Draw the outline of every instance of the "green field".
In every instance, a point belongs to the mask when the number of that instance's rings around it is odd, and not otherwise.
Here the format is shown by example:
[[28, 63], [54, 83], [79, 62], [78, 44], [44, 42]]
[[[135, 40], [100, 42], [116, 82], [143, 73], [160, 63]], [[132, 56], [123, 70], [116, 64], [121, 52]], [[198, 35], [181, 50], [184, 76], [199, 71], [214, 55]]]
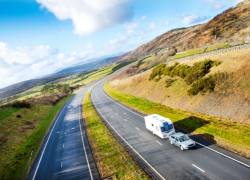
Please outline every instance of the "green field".
[[[117, 146], [120, 150], [144, 180], [150, 179], [149, 178], [132, 158], [113, 136], [105, 125], [102, 121], [98, 116], [93, 107], [90, 98], [90, 90], [84, 97], [83, 105], [84, 107], [83, 113], [84, 113], [87, 135], [90, 140], [92, 153], [95, 154], [94, 158], [98, 169], [100, 173], [101, 179], [113, 175], [117, 179], [140, 179], [130, 165], [126, 161], [126, 160], [120, 153], [117, 148]], [[111, 137], [112, 141], [108, 137], [107, 134]], [[115, 147], [112, 142], [113, 141], [116, 145]], [[105, 131], [101, 128], [104, 127]]]
[[215, 46], [211, 47], [208, 47], [206, 50], [206, 52], [217, 49], [223, 49], [221, 48], [231, 47], [231, 45], [227, 44], [223, 44]]
[[105, 91], [114, 98], [119, 101], [132, 108], [145, 114], [158, 114], [171, 119], [176, 127], [178, 127], [188, 131], [213, 143], [215, 143], [225, 148], [248, 158], [250, 157], [250, 130], [249, 125], [238, 123], [231, 121], [223, 121], [216, 117], [210, 117], [203, 114], [197, 114], [189, 112], [178, 110], [173, 109], [169, 107], [146, 100], [147, 99], [138, 98], [134, 96], [122, 93], [110, 88], [106, 82], [104, 87]]
[[140, 67], [145, 64], [149, 61], [154, 59], [155, 57], [156, 56], [152, 56], [150, 57], [149, 57], [139, 62], [138, 68], [139, 67]]
[[[64, 105], [73, 95], [73, 94], [65, 98], [60, 101], [56, 106], [48, 105], [37, 105], [34, 107], [29, 109], [23, 108], [18, 111], [9, 113], [11, 112], [6, 109], [2, 109], [1, 115], [5, 110], [4, 114], [9, 114], [0, 120], [0, 125], [0, 162], [0, 180], [17, 179], [26, 179], [26, 178], [39, 150], [45, 136], [47, 132], [54, 120], [60, 110]], [[21, 115], [21, 118], [17, 118], [16, 115]], [[31, 156], [32, 149], [33, 151]]]
[[4, 108], [0, 108], [0, 122], [8, 117], [12, 114], [20, 110], [21, 109], [10, 107], [6, 107]]

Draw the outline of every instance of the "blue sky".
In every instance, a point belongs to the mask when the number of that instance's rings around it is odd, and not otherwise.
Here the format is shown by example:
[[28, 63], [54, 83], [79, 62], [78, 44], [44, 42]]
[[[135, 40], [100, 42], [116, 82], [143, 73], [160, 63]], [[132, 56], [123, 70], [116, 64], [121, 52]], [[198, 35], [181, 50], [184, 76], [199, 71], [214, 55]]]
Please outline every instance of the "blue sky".
[[76, 63], [85, 62], [89, 59], [96, 58], [121, 52], [126, 52], [131, 51], [139, 46], [172, 29], [191, 26], [209, 21], [211, 18], [229, 7], [237, 5], [242, 0], [188, 0], [190, 1], [179, 0], [79, 0], [0, 0], [0, 80], [1, 78], [0, 88], [26, 80], [52, 73], [59, 69], [71, 66]]

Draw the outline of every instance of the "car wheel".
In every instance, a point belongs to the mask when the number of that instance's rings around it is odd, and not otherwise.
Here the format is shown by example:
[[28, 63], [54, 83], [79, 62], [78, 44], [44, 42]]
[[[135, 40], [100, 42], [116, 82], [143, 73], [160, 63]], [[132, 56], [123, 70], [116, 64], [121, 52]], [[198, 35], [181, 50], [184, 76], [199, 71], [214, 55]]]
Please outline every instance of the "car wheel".
[[180, 146], [180, 148], [183, 152], [184, 150], [183, 146]]
[[172, 139], [171, 141], [170, 139], [170, 144], [173, 145]]

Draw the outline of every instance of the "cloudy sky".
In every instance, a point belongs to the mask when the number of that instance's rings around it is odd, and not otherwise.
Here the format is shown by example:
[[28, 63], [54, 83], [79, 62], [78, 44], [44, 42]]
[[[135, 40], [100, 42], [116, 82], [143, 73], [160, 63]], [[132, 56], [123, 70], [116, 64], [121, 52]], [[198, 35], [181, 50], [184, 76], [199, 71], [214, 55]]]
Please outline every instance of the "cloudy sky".
[[71, 66], [75, 63], [85, 62], [89, 59], [110, 55], [120, 52], [128, 52], [164, 33], [174, 28], [187, 27], [209, 21], [211, 18], [229, 7], [236, 6], [241, 0], [167, 0], [0, 0], [0, 88], [2, 88], [15, 83], [52, 73], [59, 69]]

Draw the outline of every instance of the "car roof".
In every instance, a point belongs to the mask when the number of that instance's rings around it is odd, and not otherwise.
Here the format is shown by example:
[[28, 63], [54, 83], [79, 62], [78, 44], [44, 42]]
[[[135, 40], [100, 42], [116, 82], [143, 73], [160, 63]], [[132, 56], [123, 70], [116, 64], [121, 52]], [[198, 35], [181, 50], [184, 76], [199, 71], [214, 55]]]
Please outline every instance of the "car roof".
[[172, 136], [179, 137], [184, 135], [186, 134], [180, 133], [175, 133], [171, 135], [174, 135]]

